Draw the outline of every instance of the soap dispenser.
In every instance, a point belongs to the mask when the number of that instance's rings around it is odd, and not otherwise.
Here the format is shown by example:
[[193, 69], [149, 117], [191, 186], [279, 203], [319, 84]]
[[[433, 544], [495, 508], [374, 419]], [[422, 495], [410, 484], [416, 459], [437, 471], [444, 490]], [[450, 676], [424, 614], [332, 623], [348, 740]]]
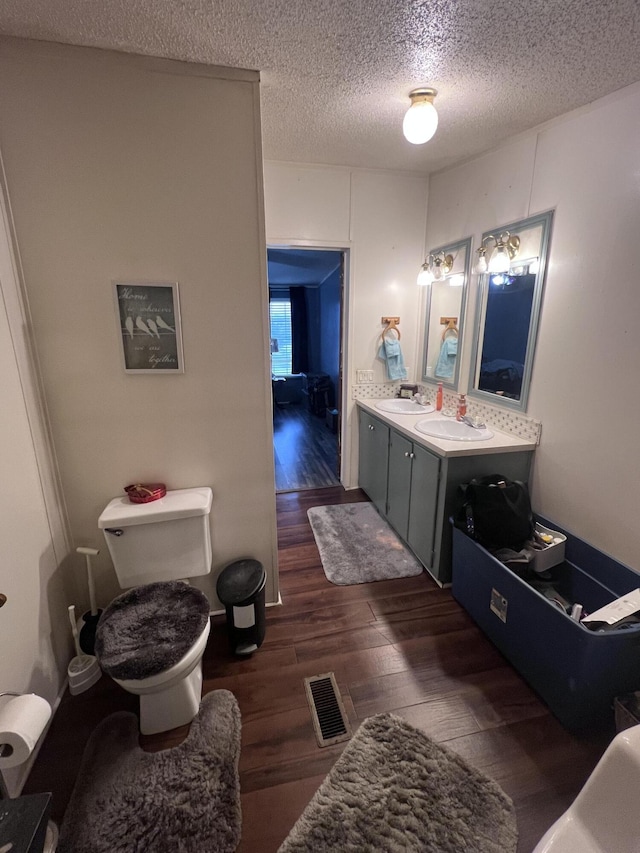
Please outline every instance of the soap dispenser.
[[457, 409], [456, 416], [456, 420], [459, 421], [466, 415], [466, 398], [464, 394], [460, 394]]
[[439, 381], [436, 396], [436, 405], [435, 407], [437, 411], [441, 411], [443, 404], [443, 383]]

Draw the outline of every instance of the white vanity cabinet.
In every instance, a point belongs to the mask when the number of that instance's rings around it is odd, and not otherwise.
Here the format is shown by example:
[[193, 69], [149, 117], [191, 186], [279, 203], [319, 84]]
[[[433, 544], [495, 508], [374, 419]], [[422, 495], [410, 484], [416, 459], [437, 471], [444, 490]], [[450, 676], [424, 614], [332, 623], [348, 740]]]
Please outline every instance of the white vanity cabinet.
[[451, 564], [452, 534], [449, 519], [457, 507], [458, 486], [474, 478], [498, 473], [510, 479], [527, 481], [535, 445], [509, 436], [492, 440], [489, 448], [486, 442], [470, 444], [430, 439], [413, 430], [416, 418], [370, 413], [370, 401], [359, 401], [359, 485], [368, 495], [376, 507], [439, 584], [446, 585], [451, 582]]

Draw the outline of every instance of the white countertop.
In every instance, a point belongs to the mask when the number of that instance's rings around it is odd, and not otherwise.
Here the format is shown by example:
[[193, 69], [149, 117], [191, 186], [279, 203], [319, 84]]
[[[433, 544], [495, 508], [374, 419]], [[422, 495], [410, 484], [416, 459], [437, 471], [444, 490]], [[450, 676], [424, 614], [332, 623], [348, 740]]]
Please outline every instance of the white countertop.
[[499, 453], [535, 450], [536, 446], [535, 442], [519, 438], [500, 431], [488, 424], [494, 434], [492, 438], [476, 442], [445, 440], [425, 435], [415, 429], [415, 424], [424, 419], [434, 419], [441, 418], [442, 414], [438, 412], [411, 414], [394, 414], [377, 409], [375, 405], [378, 400], [359, 399], [355, 401], [359, 407], [375, 416], [385, 423], [391, 426], [418, 444], [442, 457], [449, 457], [483, 455]]

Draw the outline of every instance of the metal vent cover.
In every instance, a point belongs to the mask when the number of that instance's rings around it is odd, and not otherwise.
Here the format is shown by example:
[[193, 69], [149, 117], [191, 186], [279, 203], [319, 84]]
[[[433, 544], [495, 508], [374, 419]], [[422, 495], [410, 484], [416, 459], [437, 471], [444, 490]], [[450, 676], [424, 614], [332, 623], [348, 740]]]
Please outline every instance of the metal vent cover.
[[318, 745], [324, 747], [349, 739], [351, 735], [351, 730], [333, 671], [325, 674], [305, 678], [304, 683]]

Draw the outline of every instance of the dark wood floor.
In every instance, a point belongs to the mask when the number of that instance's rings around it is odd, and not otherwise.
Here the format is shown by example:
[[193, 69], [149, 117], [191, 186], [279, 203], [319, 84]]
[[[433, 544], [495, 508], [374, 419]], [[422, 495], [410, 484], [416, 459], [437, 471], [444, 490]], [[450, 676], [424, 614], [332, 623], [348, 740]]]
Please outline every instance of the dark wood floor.
[[275, 405], [273, 421], [274, 427], [274, 451], [276, 486], [278, 492], [318, 488], [339, 485], [337, 435], [330, 430], [325, 419], [313, 415], [305, 403], [296, 404], [292, 403], [287, 405]]
[[[317, 748], [303, 685], [304, 676], [334, 671], [354, 728], [369, 715], [392, 710], [496, 780], [515, 801], [520, 832], [519, 853], [529, 853], [550, 824], [569, 806], [614, 733], [579, 739], [567, 733], [445, 589], [440, 589], [426, 574], [412, 578], [345, 587], [335, 586], [326, 581], [305, 511], [314, 505], [366, 500], [364, 493], [335, 488], [278, 495], [279, 556], [283, 606], [268, 609], [265, 644], [251, 659], [237, 660], [228, 653], [223, 618], [215, 618], [204, 662], [205, 692], [224, 687], [236, 695], [242, 714], [241, 776], [243, 827], [239, 853], [271, 853], [276, 850], [345, 746]], [[136, 700], [105, 677], [89, 691], [76, 697], [65, 695], [24, 792], [53, 791], [53, 812], [58, 821], [62, 818], [86, 740], [99, 719], [117, 709], [135, 710]], [[143, 739], [144, 749], [170, 748], [186, 735], [186, 730]]]

